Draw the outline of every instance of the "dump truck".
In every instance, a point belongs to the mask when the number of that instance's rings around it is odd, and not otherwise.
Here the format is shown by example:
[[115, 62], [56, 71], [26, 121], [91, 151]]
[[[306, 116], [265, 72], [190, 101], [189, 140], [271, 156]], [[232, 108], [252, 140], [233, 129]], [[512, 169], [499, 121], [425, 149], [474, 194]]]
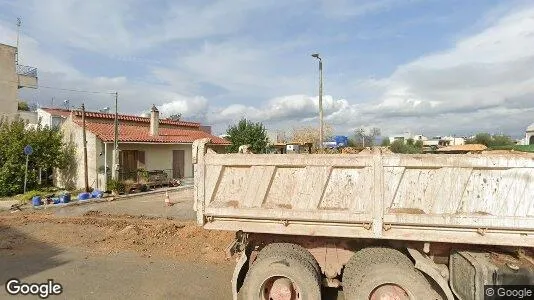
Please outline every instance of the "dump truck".
[[193, 147], [194, 179], [194, 205], [198, 224], [209, 230], [236, 231], [235, 241], [226, 249], [237, 261], [231, 282], [234, 299], [321, 299], [322, 286], [342, 289], [345, 299], [476, 299], [513, 293], [529, 294], [533, 288], [509, 292], [509, 285], [534, 285], [534, 156], [476, 154], [460, 155], [430, 154], [408, 155], [375, 153], [359, 155], [329, 154], [218, 154], [207, 147], [208, 139], [196, 140]]

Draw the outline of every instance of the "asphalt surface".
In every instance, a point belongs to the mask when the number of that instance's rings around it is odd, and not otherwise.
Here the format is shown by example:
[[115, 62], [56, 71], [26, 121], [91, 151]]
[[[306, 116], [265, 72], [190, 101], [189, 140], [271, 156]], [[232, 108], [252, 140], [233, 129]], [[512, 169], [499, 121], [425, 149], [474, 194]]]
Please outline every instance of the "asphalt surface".
[[[0, 280], [3, 286], [11, 278], [16, 278], [28, 283], [46, 283], [48, 279], [52, 279], [63, 286], [63, 293], [58, 296], [52, 296], [48, 299], [232, 299], [230, 281], [232, 274], [233, 268], [227, 265], [217, 266], [213, 265], [155, 259], [140, 258], [138, 254], [125, 252], [109, 255], [94, 254], [86, 249], [58, 248], [43, 244], [39, 252], [12, 255], [7, 257], [2, 257], [0, 251]], [[37, 296], [14, 296], [8, 295], [4, 287], [0, 291], [0, 299], [37, 299]]]
[[[112, 252], [106, 255], [93, 250], [89, 247], [77, 247], [61, 245], [55, 245], [36, 239], [17, 231], [23, 241], [23, 251], [18, 252], [0, 248], [0, 281], [4, 286], [8, 279], [16, 278], [28, 283], [45, 283], [49, 278], [63, 286], [63, 293], [58, 296], [52, 296], [47, 299], [228, 299], [232, 299], [230, 282], [233, 270], [233, 263], [220, 264], [179, 260], [153, 256], [149, 258], [133, 251], [124, 250]], [[98, 211], [103, 214], [145, 216], [185, 221], [194, 220], [195, 214], [193, 210], [193, 192], [190, 188], [170, 192], [169, 196], [174, 206], [165, 206], [165, 194], [138, 195], [134, 197], [108, 202], [91, 203], [46, 209], [56, 216], [76, 217], [81, 216], [90, 211]], [[0, 290], [0, 299], [40, 299], [36, 296], [9, 296], [3, 286]], [[322, 299], [343, 299], [335, 290], [327, 289]]]
[[187, 188], [183, 189], [169, 191], [169, 198], [173, 205], [169, 206], [165, 205], [165, 194], [161, 193], [145, 195], [139, 195], [122, 199], [120, 198], [116, 200], [108, 202], [86, 203], [87, 204], [60, 207], [54, 208], [54, 213], [59, 216], [79, 216], [89, 211], [93, 211], [97, 210], [105, 214], [111, 214], [118, 215], [125, 214], [138, 216], [141, 215], [152, 217], [171, 218], [178, 220], [195, 220], [195, 213], [193, 210], [193, 192], [192, 188]]

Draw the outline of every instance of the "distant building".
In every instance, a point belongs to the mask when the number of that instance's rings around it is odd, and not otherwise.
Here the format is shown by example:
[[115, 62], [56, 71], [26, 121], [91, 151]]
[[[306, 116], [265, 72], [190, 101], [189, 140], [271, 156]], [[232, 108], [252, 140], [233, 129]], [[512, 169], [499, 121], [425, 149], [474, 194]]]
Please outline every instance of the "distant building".
[[531, 124], [531, 125], [527, 127], [526, 131], [525, 140], [524, 144], [527, 145], [534, 145], [534, 123]]
[[408, 131], [401, 134], [396, 134], [389, 137], [390, 144], [398, 140], [404, 141], [406, 143], [407, 140], [412, 139], [415, 141], [421, 140], [422, 141], [428, 140], [426, 139], [428, 138], [420, 134], [418, 135], [414, 135], [410, 132]]
[[0, 118], [3, 116], [12, 119], [18, 115], [18, 89], [23, 88], [37, 88], [37, 69], [33, 67], [17, 65], [16, 61], [17, 49], [18, 48], [0, 43]]
[[455, 146], [458, 145], [464, 145], [465, 143], [465, 139], [462, 137], [446, 136], [441, 138], [442, 140], [449, 141], [449, 145]]

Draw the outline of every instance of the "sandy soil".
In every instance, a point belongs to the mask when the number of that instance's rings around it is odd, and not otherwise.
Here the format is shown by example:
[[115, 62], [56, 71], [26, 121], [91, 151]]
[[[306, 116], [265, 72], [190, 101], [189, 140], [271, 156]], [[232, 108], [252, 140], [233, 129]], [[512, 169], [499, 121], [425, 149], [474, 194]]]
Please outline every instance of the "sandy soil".
[[49, 212], [37, 211], [20, 211], [16, 213], [4, 212], [0, 214], [0, 253], [16, 253], [36, 251], [27, 240], [36, 240], [52, 245], [69, 247], [88, 248], [97, 253], [106, 254], [117, 253], [124, 250], [140, 253], [142, 257], [153, 257], [170, 258], [178, 260], [222, 264], [233, 264], [233, 260], [225, 260], [224, 248], [232, 241], [234, 234], [230, 232], [212, 231], [205, 230], [191, 221], [178, 221], [166, 219], [149, 217], [139, 217], [127, 215], [109, 215], [93, 210], [85, 213], [81, 216], [58, 216]]

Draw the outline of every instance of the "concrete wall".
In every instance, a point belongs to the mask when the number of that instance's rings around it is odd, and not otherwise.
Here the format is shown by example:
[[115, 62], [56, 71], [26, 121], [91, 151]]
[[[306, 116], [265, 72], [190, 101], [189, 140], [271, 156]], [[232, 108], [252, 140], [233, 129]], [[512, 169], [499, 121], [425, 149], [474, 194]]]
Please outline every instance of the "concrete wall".
[[17, 99], [18, 81], [15, 64], [15, 56], [16, 48], [8, 45], [0, 44], [0, 116], [8, 116], [9, 118], [13, 118], [17, 112]]

